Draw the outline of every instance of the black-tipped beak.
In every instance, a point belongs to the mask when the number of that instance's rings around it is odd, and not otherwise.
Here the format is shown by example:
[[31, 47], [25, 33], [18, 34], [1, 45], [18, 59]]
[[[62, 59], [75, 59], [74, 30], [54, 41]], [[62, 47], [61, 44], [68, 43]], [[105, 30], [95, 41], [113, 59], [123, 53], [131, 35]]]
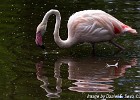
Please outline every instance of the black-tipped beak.
[[45, 46], [43, 45], [38, 45], [40, 48], [45, 49]]

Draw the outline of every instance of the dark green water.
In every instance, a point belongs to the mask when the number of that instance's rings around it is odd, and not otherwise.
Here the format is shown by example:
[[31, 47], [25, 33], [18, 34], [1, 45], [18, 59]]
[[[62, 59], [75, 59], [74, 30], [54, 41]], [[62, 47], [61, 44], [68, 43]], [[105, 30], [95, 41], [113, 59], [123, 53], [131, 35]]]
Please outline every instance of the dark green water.
[[[115, 98], [111, 95], [123, 95], [123, 97], [128, 97], [125, 95], [129, 95], [128, 99], [129, 98], [140, 98], [140, 51], [140, 35], [136, 36], [132, 36], [128, 34], [116, 39], [117, 42], [124, 46], [126, 50], [118, 53], [118, 49], [109, 44], [105, 43], [98, 44], [96, 47], [96, 57], [91, 56], [92, 47], [88, 44], [75, 45], [74, 47], [67, 49], [60, 49], [54, 42], [52, 33], [54, 28], [55, 19], [52, 15], [49, 21], [48, 26], [44, 40], [45, 42], [47, 54], [35, 45], [35, 33], [37, 25], [39, 24], [43, 17], [46, 12], [51, 9], [58, 9], [61, 13], [62, 19], [61, 28], [60, 32], [62, 39], [66, 39], [67, 35], [67, 21], [70, 15], [80, 10], [89, 9], [100, 9], [106, 11], [120, 20], [136, 29], [140, 34], [140, 0], [84, 0], [86, 1], [78, 0], [55, 0], [57, 1], [49, 0], [0, 0], [0, 67], [0, 100], [50, 100], [56, 98], [59, 100], [85, 100], [90, 98], [88, 97], [94, 98], [95, 95], [103, 96], [103, 95], [107, 98]], [[116, 64], [118, 61], [118, 68], [112, 67], [106, 67], [107, 64]]]

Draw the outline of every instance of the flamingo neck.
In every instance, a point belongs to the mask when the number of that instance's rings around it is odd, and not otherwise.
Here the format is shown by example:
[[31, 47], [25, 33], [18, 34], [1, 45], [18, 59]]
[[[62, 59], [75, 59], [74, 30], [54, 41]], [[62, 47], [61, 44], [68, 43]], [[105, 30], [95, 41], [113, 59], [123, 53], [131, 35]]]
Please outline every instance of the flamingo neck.
[[50, 15], [54, 14], [56, 17], [56, 21], [54, 30], [53, 35], [54, 35], [54, 39], [56, 43], [59, 47], [66, 48], [70, 47], [72, 44], [70, 39], [68, 35], [68, 37], [67, 40], [62, 40], [59, 35], [59, 31], [61, 20], [61, 16], [59, 11], [57, 10], [51, 10], [47, 12], [44, 17], [41, 23], [42, 23], [42, 24], [47, 26], [47, 22]]

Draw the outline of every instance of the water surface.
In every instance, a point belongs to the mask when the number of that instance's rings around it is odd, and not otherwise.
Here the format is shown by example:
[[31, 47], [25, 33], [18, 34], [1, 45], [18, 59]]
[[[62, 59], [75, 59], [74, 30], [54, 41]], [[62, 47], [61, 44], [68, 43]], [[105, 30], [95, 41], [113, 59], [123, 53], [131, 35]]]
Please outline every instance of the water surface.
[[[1, 0], [0, 8], [0, 17], [1, 15], [0, 24], [0, 67], [1, 65], [0, 74], [0, 100], [45, 100], [55, 98], [59, 100], [73, 100], [77, 99], [82, 100], [86, 99], [92, 95], [121, 94], [136, 95], [140, 93], [140, 84], [139, 80], [140, 74], [140, 52], [139, 54], [140, 46], [140, 35], [136, 36], [132, 36], [127, 34], [115, 40], [127, 49], [124, 51], [118, 52], [118, 49], [111, 45], [106, 43], [97, 44], [96, 49], [96, 57], [92, 57], [91, 53], [92, 49], [91, 44], [79, 44], [72, 47], [68, 49], [62, 49], [57, 46], [54, 41], [52, 36], [55, 21], [55, 17], [53, 15], [49, 20], [48, 25], [44, 39], [44, 42], [46, 46], [46, 51], [42, 50], [35, 45], [35, 33], [37, 25], [40, 23], [44, 15], [48, 10], [53, 9], [57, 9], [61, 12], [62, 20], [60, 32], [62, 39], [67, 39], [67, 22], [70, 15], [80, 10], [91, 9], [101, 9], [114, 16], [123, 22], [127, 24], [136, 29], [139, 34], [140, 30], [140, 0], [89, 0], [83, 1], [77, 0], [65, 1], [67, 0], [59, 1], [43, 0], [39, 1], [31, 0], [28, 1], [24, 0], [14, 1], [16, 0]], [[107, 67], [107, 64], [113, 65], [117, 63], [118, 61], [118, 67]]]

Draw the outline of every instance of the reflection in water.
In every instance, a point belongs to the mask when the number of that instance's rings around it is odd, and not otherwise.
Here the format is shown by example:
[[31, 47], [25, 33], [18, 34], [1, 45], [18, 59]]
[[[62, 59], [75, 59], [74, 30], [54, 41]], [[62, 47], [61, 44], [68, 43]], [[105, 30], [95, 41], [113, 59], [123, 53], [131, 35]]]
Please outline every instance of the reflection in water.
[[60, 97], [59, 96], [59, 92], [60, 94], [62, 90], [61, 87], [61, 78], [59, 77], [60, 75], [60, 70], [56, 70], [54, 77], [56, 78], [56, 91], [55, 92], [51, 90], [48, 88], [49, 82], [48, 81], [48, 77], [42, 75], [44, 74], [42, 72], [43, 68], [42, 70], [43, 64], [42, 60], [41, 62], [37, 63], [36, 66], [37, 74], [36, 72], [37, 76], [37, 79], [43, 82], [44, 84], [39, 87], [43, 88], [47, 93], [47, 97], [56, 98]]
[[111, 92], [114, 90], [113, 87], [114, 79], [124, 76], [124, 74], [127, 68], [131, 68], [132, 66], [136, 66], [137, 61], [135, 58], [131, 60], [129, 64], [124, 62], [120, 62], [119, 61], [118, 67], [106, 67], [106, 63], [111, 64], [115, 62], [118, 62], [117, 60], [104, 60], [92, 58], [81, 59], [65, 58], [62, 59], [59, 59], [55, 62], [54, 75], [55, 73], [54, 77], [55, 77], [57, 82], [56, 85], [56, 92], [51, 91], [48, 87], [49, 82], [48, 81], [48, 77], [43, 75], [42, 72], [43, 70], [42, 65], [43, 67], [43, 63], [42, 61], [36, 64], [37, 74], [37, 79], [43, 82], [44, 82], [44, 84], [40, 86], [47, 92], [47, 96], [52, 98], [53, 97], [59, 97], [59, 93], [63, 92], [62, 91], [61, 87], [62, 81], [60, 77], [60, 68], [62, 64], [67, 64], [68, 66], [68, 72], [69, 74], [68, 79], [70, 80], [77, 81], [72, 84], [76, 85], [74, 86], [69, 87], [69, 90], [73, 91], [82, 92]]
[[[136, 83], [134, 92], [136, 93], [140, 93], [140, 85], [138, 83], [137, 85]], [[138, 67], [137, 68], [137, 70], [138, 68], [137, 73], [139, 75], [135, 76], [139, 81], [140, 75], [140, 67]], [[138, 64], [138, 66], [140, 66], [140, 63], [136, 63]], [[138, 62], [137, 59], [134, 61]]]

